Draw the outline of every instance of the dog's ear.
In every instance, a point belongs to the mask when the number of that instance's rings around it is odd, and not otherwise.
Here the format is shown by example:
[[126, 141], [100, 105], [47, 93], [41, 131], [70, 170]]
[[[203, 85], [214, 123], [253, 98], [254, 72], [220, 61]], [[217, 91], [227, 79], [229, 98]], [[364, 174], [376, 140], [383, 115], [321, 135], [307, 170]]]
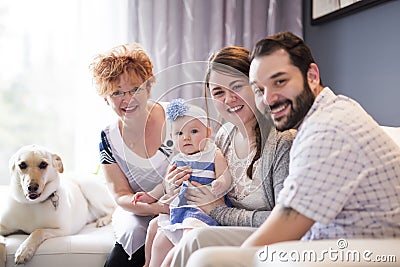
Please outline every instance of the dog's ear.
[[63, 164], [61, 158], [61, 157], [55, 154], [52, 155], [53, 163], [53, 165], [57, 170], [58, 168], [58, 172], [61, 173], [65, 170], [63, 168]]
[[10, 173], [14, 172], [17, 158], [17, 153], [14, 154], [14, 156], [13, 154], [9, 160], [9, 167]]

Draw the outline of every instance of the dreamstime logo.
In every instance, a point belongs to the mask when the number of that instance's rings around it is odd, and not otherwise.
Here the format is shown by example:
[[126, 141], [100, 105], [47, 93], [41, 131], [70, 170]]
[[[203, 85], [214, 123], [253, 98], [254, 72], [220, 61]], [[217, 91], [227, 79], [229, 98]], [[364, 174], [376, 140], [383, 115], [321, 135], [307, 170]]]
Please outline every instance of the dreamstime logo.
[[396, 255], [374, 255], [373, 251], [367, 250], [360, 251], [358, 250], [352, 250], [348, 249], [349, 245], [348, 241], [345, 239], [338, 239], [336, 242], [336, 248], [329, 247], [328, 249], [314, 250], [313, 249], [309, 250], [272, 250], [267, 246], [257, 252], [258, 260], [262, 262], [278, 262], [276, 261], [285, 262], [324, 262], [328, 261], [335, 262], [396, 262], [397, 260]]

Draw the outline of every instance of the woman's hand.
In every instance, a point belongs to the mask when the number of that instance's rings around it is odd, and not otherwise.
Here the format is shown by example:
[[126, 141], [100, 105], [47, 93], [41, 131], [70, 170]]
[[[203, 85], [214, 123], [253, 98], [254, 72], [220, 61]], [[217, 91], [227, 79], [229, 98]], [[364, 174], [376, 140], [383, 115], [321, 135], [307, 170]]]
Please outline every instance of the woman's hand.
[[208, 187], [194, 181], [190, 183], [195, 186], [193, 187], [188, 187], [186, 191], [186, 195], [185, 196], [189, 205], [195, 205], [202, 209], [205, 213], [209, 215], [212, 210], [216, 207], [222, 205], [226, 205], [222, 197], [214, 195], [210, 190], [209, 187]]
[[156, 211], [157, 209], [157, 214], [155, 215], [162, 214], [168, 214], [170, 213], [170, 209], [169, 204], [164, 203], [164, 202], [159, 201], [151, 204], [152, 205], [157, 205]]
[[180, 187], [178, 187], [169, 193], [163, 195], [159, 200], [159, 202], [169, 205], [176, 196], [177, 198], [177, 194], [178, 195], [180, 191]]
[[174, 190], [170, 192], [172, 193], [168, 194], [164, 194], [156, 203], [153, 204], [157, 205], [158, 209], [157, 215], [158, 214], [160, 213], [165, 214], [169, 214], [170, 212], [170, 204], [175, 197], [179, 194], [180, 188], [178, 187]]
[[180, 167], [178, 168], [175, 164], [168, 168], [167, 174], [165, 178], [165, 190], [167, 194], [173, 194], [173, 191], [180, 187], [184, 181], [187, 181], [190, 177], [192, 170], [189, 166]]

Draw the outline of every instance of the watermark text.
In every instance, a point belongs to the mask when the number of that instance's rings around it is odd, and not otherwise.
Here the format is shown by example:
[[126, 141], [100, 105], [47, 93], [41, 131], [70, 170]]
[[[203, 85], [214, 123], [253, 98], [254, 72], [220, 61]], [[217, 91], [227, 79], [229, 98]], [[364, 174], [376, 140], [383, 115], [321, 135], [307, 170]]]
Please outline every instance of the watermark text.
[[344, 239], [339, 239], [336, 243], [336, 247], [330, 247], [326, 249], [316, 250], [272, 250], [267, 246], [257, 252], [258, 260], [264, 262], [268, 261], [269, 262], [324, 262], [328, 261], [335, 262], [385, 262], [392, 263], [397, 261], [396, 255], [376, 255], [370, 250], [354, 250], [348, 249], [348, 241]]

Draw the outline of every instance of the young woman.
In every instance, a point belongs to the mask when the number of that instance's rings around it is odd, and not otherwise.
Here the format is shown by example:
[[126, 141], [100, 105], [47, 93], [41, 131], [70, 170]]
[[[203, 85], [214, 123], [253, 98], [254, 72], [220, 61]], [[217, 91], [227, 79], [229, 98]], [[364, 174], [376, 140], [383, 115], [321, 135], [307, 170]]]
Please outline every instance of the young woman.
[[144, 51], [137, 43], [131, 46], [125, 45], [114, 48], [108, 53], [98, 55], [90, 66], [93, 73], [94, 80], [99, 94], [118, 116], [118, 120], [113, 124], [106, 127], [101, 133], [100, 152], [102, 168], [106, 178], [108, 186], [117, 204], [112, 221], [116, 236], [116, 243], [104, 266], [144, 266], [144, 242], [149, 221], [156, 215], [169, 212], [168, 207], [158, 202], [133, 204], [131, 200], [134, 193], [138, 191], [149, 191], [163, 181], [172, 151], [168, 145], [173, 142], [167, 140], [170, 136], [168, 124], [164, 127], [166, 123], [165, 108], [167, 103], [156, 103], [149, 100], [151, 87], [154, 80], [151, 61]]
[[[171, 266], [185, 266], [190, 254], [203, 247], [212, 246], [238, 246], [265, 221], [274, 206], [279, 192], [282, 188], [284, 179], [288, 176], [289, 153], [295, 132], [291, 131], [279, 132], [275, 129], [269, 117], [262, 114], [255, 108], [261, 103], [255, 103], [254, 93], [249, 83], [249, 73], [250, 63], [248, 50], [241, 47], [231, 46], [222, 49], [210, 57], [205, 83], [207, 95], [210, 95], [216, 109], [226, 122], [217, 133], [216, 144], [222, 151], [227, 159], [230, 172], [233, 178], [233, 189], [227, 194], [234, 207], [228, 207], [222, 200], [216, 200], [215, 196], [206, 188], [200, 187], [196, 190], [189, 191], [187, 195], [188, 203], [198, 205], [221, 225], [228, 226], [242, 226], [240, 227], [208, 227], [194, 229], [186, 235], [177, 246]], [[187, 170], [183, 172], [178, 169], [173, 169], [168, 174], [166, 179], [171, 183], [178, 185], [188, 178]], [[259, 110], [263, 110], [263, 106], [259, 106]]]

